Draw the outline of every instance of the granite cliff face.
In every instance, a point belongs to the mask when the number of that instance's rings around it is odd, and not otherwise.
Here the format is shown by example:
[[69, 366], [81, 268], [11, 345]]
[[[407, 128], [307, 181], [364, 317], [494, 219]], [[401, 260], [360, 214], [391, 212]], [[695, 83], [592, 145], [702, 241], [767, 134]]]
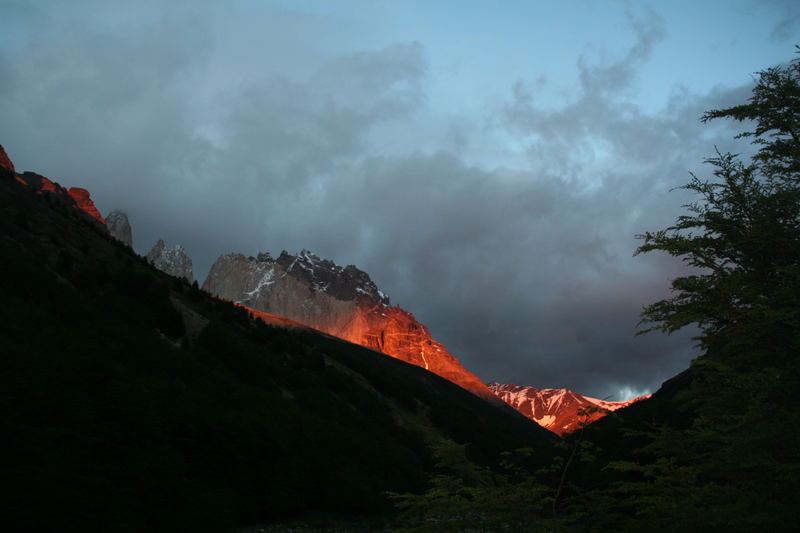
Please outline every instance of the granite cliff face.
[[582, 423], [587, 424], [604, 417], [610, 412], [626, 407], [638, 401], [649, 398], [650, 394], [626, 401], [614, 402], [583, 396], [568, 389], [538, 389], [534, 387], [500, 384], [492, 381], [488, 386], [497, 396], [522, 414], [555, 433], [562, 436], [580, 428]]
[[162, 239], [158, 241], [146, 256], [148, 261], [159, 270], [173, 276], [185, 278], [189, 283], [193, 283], [193, 278], [192, 261], [182, 247], [176, 244], [172, 247], [167, 247]]
[[109, 233], [118, 240], [124, 243], [130, 247], [132, 247], [132, 229], [126, 213], [120, 210], [114, 210], [106, 216], [105, 220]]
[[247, 257], [241, 254], [222, 255], [212, 266], [203, 288], [211, 294], [257, 310], [288, 318], [337, 337], [365, 346], [426, 369], [455, 383], [481, 397], [493, 401], [498, 400], [479, 378], [466, 370], [456, 358], [449, 353], [444, 345], [432, 339], [429, 330], [416, 320], [412, 314], [396, 306], [390, 306], [389, 297], [380, 291], [366, 273], [351, 265], [342, 267], [303, 249], [297, 256], [283, 251], [277, 259], [263, 253], [255, 257]]

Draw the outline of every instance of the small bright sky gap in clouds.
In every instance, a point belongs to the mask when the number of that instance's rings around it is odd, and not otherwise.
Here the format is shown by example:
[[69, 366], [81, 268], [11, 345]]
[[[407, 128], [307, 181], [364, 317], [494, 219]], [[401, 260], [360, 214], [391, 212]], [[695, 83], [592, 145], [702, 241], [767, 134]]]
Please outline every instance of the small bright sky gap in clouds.
[[715, 149], [747, 152], [748, 145], [732, 139], [740, 127], [731, 123], [699, 124], [702, 111], [741, 103], [748, 97], [755, 71], [792, 59], [800, 34], [800, 5], [793, 1], [396, 1], [70, 1], [0, 0], [0, 140], [19, 170], [34, 170], [67, 186], [87, 187], [104, 215], [116, 207], [129, 212], [137, 252], [146, 253], [159, 237], [188, 249], [200, 281], [221, 253], [309, 249], [342, 265], [354, 264], [367, 271], [393, 302], [411, 311], [471, 370], [485, 380], [543, 387], [568, 387], [583, 394], [619, 400], [654, 389], [687, 366], [693, 355], [691, 331], [634, 337], [641, 306], [669, 295], [668, 280], [684, 271], [679, 261], [655, 254], [633, 257], [637, 233], [666, 227], [689, 197], [669, 190], [686, 182], [690, 171], [708, 174], [702, 162]]

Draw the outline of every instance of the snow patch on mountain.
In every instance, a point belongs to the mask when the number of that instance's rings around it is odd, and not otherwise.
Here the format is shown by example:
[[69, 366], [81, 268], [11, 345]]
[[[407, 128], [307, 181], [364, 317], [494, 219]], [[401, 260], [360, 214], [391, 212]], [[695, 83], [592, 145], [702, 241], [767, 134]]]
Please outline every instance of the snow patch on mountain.
[[172, 276], [185, 278], [189, 283], [193, 282], [192, 262], [188, 255], [181, 245], [177, 244], [171, 247], [167, 247], [163, 240], [160, 238], [147, 255], [147, 260], [158, 269]]
[[493, 382], [488, 384], [489, 388], [502, 400], [529, 418], [535, 421], [544, 427], [560, 435], [570, 433], [585, 425], [605, 416], [609, 412], [624, 408], [636, 402], [649, 398], [650, 394], [626, 401], [616, 402], [602, 400], [583, 396], [568, 389], [540, 389], [533, 387], [501, 384]]
[[367, 273], [352, 265], [342, 267], [305, 249], [294, 255], [284, 251], [276, 258], [267, 253], [260, 253], [255, 257], [234, 253], [221, 256], [212, 266], [202, 288], [215, 296], [229, 300], [259, 311], [281, 316], [354, 343], [362, 345], [426, 369], [492, 402], [499, 401], [478, 377], [464, 369], [460, 362], [448, 352], [444, 346], [433, 339], [427, 328], [416, 320], [412, 314], [396, 306], [391, 306], [389, 297], [376, 286]]

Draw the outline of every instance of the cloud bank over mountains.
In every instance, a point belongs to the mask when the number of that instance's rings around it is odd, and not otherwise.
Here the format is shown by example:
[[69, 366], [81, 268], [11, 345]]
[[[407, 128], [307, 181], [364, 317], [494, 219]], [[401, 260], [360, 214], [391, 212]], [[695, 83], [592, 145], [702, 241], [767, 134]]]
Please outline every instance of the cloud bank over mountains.
[[[199, 280], [220, 253], [310, 249], [341, 264], [358, 264], [397, 303], [412, 311], [468, 368], [484, 379], [543, 387], [568, 387], [586, 395], [617, 400], [653, 389], [686, 366], [692, 355], [690, 333], [634, 337], [641, 306], [668, 295], [668, 279], [683, 271], [681, 264], [667, 257], [633, 257], [637, 234], [669, 225], [689, 198], [673, 188], [686, 182], [689, 171], [704, 174], [702, 162], [714, 149], [748, 151], [748, 145], [732, 140], [737, 124], [699, 125], [701, 112], [738, 103], [749, 97], [748, 67], [743, 67], [741, 84], [710, 86], [700, 93], [673, 80], [669, 99], [656, 106], [644, 103], [640, 78], [673, 28], [654, 10], [631, 11], [621, 32], [628, 36], [625, 53], [587, 53], [571, 58], [577, 77], [572, 85], [528, 71], [508, 80], [504, 95], [477, 95], [462, 115], [439, 105], [446, 90], [436, 49], [422, 40], [380, 43], [358, 41], [359, 23], [331, 13], [294, 11], [282, 6], [224, 8], [203, 3], [147, 3], [125, 14], [105, 3], [84, 2], [76, 9], [58, 3], [12, 2], [3, 7], [8, 31], [0, 49], [0, 139], [20, 170], [32, 169], [70, 186], [88, 187], [104, 215], [116, 207], [128, 211], [140, 254], [161, 238], [182, 244], [192, 257]], [[777, 36], [797, 12], [788, 11], [772, 32]], [[466, 97], [453, 85], [454, 100]]]

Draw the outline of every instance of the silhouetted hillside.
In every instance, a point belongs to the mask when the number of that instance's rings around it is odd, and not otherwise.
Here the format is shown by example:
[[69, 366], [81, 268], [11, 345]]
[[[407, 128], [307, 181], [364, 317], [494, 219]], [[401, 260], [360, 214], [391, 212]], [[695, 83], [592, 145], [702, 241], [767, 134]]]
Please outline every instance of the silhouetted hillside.
[[488, 467], [499, 463], [499, 451], [534, 445], [546, 462], [553, 436], [510, 408], [495, 406], [418, 367], [309, 330], [277, 328], [252, 319], [244, 309], [212, 298], [189, 283], [158, 272], [77, 210], [17, 181], [11, 169], [0, 169], [0, 343], [3, 347], [0, 393], [4, 497], [1, 521], [27, 531], [223, 531], [237, 524], [252, 524], [312, 513], [363, 515], [392, 511], [385, 491], [422, 491], [434, 467], [429, 446], [451, 440], [466, 444], [471, 459]]

